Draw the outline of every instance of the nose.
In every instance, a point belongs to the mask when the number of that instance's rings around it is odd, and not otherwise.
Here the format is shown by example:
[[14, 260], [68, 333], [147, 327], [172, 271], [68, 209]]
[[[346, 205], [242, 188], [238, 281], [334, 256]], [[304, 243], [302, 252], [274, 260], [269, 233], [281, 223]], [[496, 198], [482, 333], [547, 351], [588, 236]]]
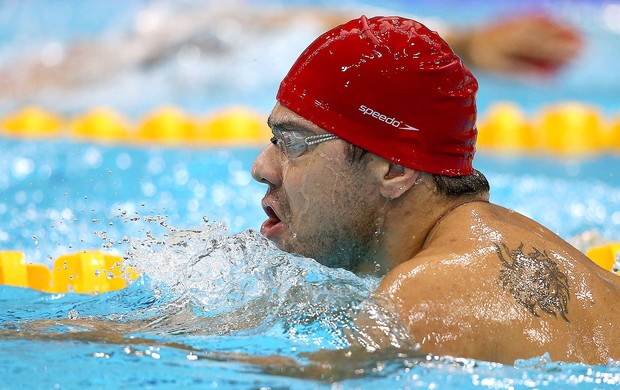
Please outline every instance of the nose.
[[272, 189], [281, 185], [282, 179], [282, 166], [278, 154], [277, 145], [269, 144], [259, 155], [255, 160], [252, 167], [252, 176], [256, 181], [267, 184]]

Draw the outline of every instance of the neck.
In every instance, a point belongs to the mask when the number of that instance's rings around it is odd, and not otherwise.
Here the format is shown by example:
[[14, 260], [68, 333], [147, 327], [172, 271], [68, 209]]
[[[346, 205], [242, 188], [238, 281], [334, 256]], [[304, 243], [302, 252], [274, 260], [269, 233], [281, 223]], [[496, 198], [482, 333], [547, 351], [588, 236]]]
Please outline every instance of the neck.
[[379, 274], [384, 274], [399, 264], [414, 258], [425, 247], [444, 219], [460, 207], [473, 202], [488, 202], [488, 195], [478, 195], [453, 199], [437, 195], [433, 190], [422, 192], [401, 200], [396, 200], [386, 213], [385, 221], [379, 241], [380, 246], [378, 263], [380, 267]]
[[488, 199], [473, 198], [471, 199], [463, 200], [459, 202], [454, 203], [451, 207], [447, 208], [437, 219], [428, 231], [425, 239], [421, 247], [421, 250], [425, 248], [430, 238], [436, 230], [445, 217], [451, 213], [456, 209], [464, 205], [475, 202], [479, 202], [488, 203]]

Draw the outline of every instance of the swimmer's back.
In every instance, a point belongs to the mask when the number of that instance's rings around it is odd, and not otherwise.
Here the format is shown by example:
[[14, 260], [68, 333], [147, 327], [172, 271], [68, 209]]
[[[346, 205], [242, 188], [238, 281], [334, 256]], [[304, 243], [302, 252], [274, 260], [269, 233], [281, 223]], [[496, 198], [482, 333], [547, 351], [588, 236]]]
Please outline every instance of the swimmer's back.
[[617, 320], [620, 315], [620, 278], [597, 265], [576, 249], [539, 224], [515, 212], [496, 205], [476, 202], [459, 207], [447, 216], [430, 236], [424, 248], [417, 256], [393, 269], [382, 282], [378, 292], [386, 292], [395, 299], [400, 314], [416, 342], [420, 343], [423, 352], [456, 355], [512, 364], [515, 359], [535, 357], [548, 352], [553, 360], [605, 364], [609, 358], [620, 359], [620, 327]]

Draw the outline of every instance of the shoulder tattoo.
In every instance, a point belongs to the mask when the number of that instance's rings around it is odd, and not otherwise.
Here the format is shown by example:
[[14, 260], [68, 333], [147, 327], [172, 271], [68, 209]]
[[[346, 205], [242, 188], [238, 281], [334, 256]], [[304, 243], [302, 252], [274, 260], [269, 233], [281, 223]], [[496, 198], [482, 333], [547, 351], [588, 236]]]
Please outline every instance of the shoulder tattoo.
[[540, 251], [533, 247], [530, 253], [523, 253], [523, 242], [517, 249], [511, 250], [502, 242], [501, 246], [496, 243], [496, 251], [503, 267], [500, 271], [499, 282], [503, 289], [509, 291], [517, 302], [535, 316], [539, 318], [538, 309], [555, 317], [558, 313], [568, 323], [568, 302], [570, 298], [570, 289], [567, 276], [561, 272], [556, 263], [549, 257], [545, 251]]

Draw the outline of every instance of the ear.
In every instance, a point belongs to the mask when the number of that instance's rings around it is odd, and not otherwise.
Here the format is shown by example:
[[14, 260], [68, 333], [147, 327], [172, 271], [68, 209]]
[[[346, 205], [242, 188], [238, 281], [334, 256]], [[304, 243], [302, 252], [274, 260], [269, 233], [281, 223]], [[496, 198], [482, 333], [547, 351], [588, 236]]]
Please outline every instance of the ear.
[[381, 181], [380, 192], [383, 197], [389, 199], [395, 199], [401, 196], [413, 186], [419, 176], [420, 172], [397, 164], [390, 163], [386, 172]]

